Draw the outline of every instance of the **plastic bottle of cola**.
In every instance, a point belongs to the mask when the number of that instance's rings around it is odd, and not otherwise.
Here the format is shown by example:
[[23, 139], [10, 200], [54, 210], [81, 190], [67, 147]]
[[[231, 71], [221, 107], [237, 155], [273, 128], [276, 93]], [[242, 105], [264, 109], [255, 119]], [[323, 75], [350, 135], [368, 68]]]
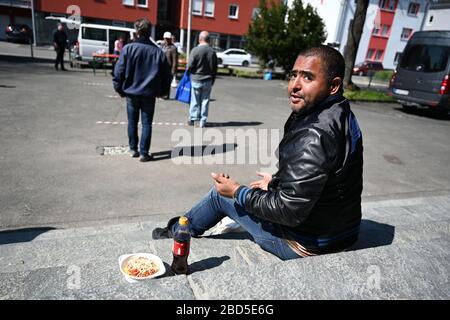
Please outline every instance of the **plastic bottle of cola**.
[[172, 271], [176, 274], [188, 274], [188, 263], [187, 261], [190, 249], [190, 243], [191, 237], [189, 225], [189, 220], [183, 216], [179, 218], [179, 226], [175, 233], [173, 237], [174, 241], [173, 246], [173, 261], [171, 267]]

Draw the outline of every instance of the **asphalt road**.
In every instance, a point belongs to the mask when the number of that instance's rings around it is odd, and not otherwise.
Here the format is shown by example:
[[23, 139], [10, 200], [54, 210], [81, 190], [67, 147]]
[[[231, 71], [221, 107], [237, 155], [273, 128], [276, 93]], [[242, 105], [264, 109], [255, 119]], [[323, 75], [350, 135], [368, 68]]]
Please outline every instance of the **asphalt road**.
[[[75, 70], [65, 73], [55, 71], [50, 63], [32, 63], [22, 59], [0, 56], [0, 229], [14, 229], [39, 226], [70, 227], [147, 220], [153, 216], [169, 216], [181, 213], [190, 208], [212, 185], [209, 173], [215, 171], [224, 171], [245, 185], [256, 179], [255, 171], [263, 167], [263, 157], [257, 157], [258, 163], [251, 163], [253, 151], [256, 143], [258, 152], [276, 152], [264, 143], [264, 129], [281, 129], [290, 112], [286, 96], [286, 83], [281, 81], [268, 81], [223, 77], [218, 79], [213, 89], [209, 120], [214, 125], [193, 138], [194, 129], [186, 126], [187, 106], [172, 100], [157, 102], [151, 151], [157, 154], [157, 162], [142, 163], [125, 155], [101, 155], [103, 148], [127, 145], [125, 102], [116, 96], [112, 88], [110, 77], [100, 73], [95, 77], [89, 69]], [[437, 117], [428, 112], [404, 113], [398, 104], [351, 103], [360, 124], [364, 138], [364, 201], [442, 194], [450, 194], [450, 147], [448, 140], [450, 133], [450, 117]], [[170, 154], [177, 146], [190, 147], [200, 147], [209, 145], [228, 146], [230, 150], [217, 151], [216, 155], [203, 157], [186, 155], [171, 158]], [[232, 129], [254, 130], [262, 142], [238, 142], [221, 135]], [[241, 151], [248, 157], [242, 164], [208, 164], [214, 156], [234, 158]], [[173, 138], [174, 134], [191, 135], [192, 139], [183, 141]], [[181, 160], [192, 164], [179, 164]]]

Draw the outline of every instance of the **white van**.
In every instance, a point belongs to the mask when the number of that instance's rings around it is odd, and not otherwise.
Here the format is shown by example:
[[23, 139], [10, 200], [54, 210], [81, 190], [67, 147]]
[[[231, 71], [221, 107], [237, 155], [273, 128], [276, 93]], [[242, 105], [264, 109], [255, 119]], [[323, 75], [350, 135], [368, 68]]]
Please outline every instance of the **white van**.
[[[75, 60], [76, 61], [88, 62], [93, 60], [93, 54], [98, 53], [108, 53], [112, 54], [114, 51], [114, 43], [121, 35], [125, 40], [125, 44], [134, 40], [135, 36], [135, 30], [130, 28], [105, 25], [94, 24], [78, 23], [66, 18], [60, 17], [51, 17], [47, 17], [45, 19], [56, 20], [62, 23], [73, 24], [75, 23], [78, 30], [78, 35], [76, 43], [72, 46], [69, 46], [71, 67]], [[153, 39], [150, 38], [151, 41], [156, 44]]]

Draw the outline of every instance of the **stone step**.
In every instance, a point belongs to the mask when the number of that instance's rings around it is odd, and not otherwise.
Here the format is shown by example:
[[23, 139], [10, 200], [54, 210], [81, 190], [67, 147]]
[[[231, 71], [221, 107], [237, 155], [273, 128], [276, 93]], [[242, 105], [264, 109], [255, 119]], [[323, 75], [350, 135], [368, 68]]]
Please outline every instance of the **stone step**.
[[[218, 273], [208, 270], [200, 274], [194, 274], [190, 276], [190, 284], [197, 299], [259, 299], [450, 299], [450, 258], [448, 254], [436, 254], [430, 250], [420, 250], [409, 244], [402, 244], [397, 246], [382, 247], [300, 259], [276, 263], [256, 265], [248, 268], [248, 272], [244, 273], [230, 270], [224, 273]], [[448, 241], [437, 246], [450, 245]]]
[[[447, 216], [447, 197], [438, 197], [434, 199], [414, 199], [407, 203], [400, 200], [378, 202], [379, 206], [367, 206], [364, 210], [360, 238], [354, 246], [345, 252], [285, 262], [266, 252], [250, 240], [246, 233], [225, 234], [191, 240], [190, 276], [174, 276], [170, 271], [172, 239], [151, 240], [151, 232], [155, 227], [164, 225], [166, 221], [152, 221], [90, 228], [22, 231], [0, 233], [0, 299], [247, 299], [436, 299], [450, 299], [450, 251], [450, 220]], [[158, 255], [164, 261], [168, 271], [163, 277], [134, 284], [126, 282], [118, 267], [118, 257], [124, 253], [149, 252]]]
[[[252, 263], [242, 257], [242, 252], [251, 257], [255, 252], [244, 244], [236, 245], [233, 240], [222, 241], [214, 239], [194, 239], [203, 243], [198, 243], [190, 258], [191, 275], [187, 276], [174, 276], [169, 270], [170, 256], [165, 253], [159, 254], [165, 262], [168, 272], [161, 278], [149, 280], [136, 284], [127, 283], [119, 270], [116, 254], [106, 257], [64, 266], [52, 266], [6, 273], [0, 273], [0, 299], [7, 299], [206, 299], [403, 299], [441, 299], [450, 297], [450, 254], [447, 249], [450, 244], [448, 239], [439, 239], [419, 246], [415, 243], [400, 243], [389, 246], [384, 246], [288, 261], [282, 261], [269, 255], [266, 262]], [[166, 247], [165, 240], [155, 242], [156, 252], [162, 247]], [[214, 241], [214, 246], [208, 246], [207, 241]]]

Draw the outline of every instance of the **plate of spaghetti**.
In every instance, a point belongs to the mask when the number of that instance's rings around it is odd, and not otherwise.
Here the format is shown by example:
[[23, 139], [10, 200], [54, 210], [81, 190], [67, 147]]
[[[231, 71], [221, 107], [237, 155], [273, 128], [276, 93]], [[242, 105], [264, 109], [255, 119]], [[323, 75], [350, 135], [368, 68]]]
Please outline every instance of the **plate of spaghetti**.
[[140, 280], [154, 278], [161, 275], [165, 273], [165, 267], [161, 259], [157, 256], [152, 254], [146, 253], [137, 253], [131, 254], [123, 255], [119, 257], [119, 264], [121, 272], [125, 275], [126, 279], [130, 282], [134, 282]]

